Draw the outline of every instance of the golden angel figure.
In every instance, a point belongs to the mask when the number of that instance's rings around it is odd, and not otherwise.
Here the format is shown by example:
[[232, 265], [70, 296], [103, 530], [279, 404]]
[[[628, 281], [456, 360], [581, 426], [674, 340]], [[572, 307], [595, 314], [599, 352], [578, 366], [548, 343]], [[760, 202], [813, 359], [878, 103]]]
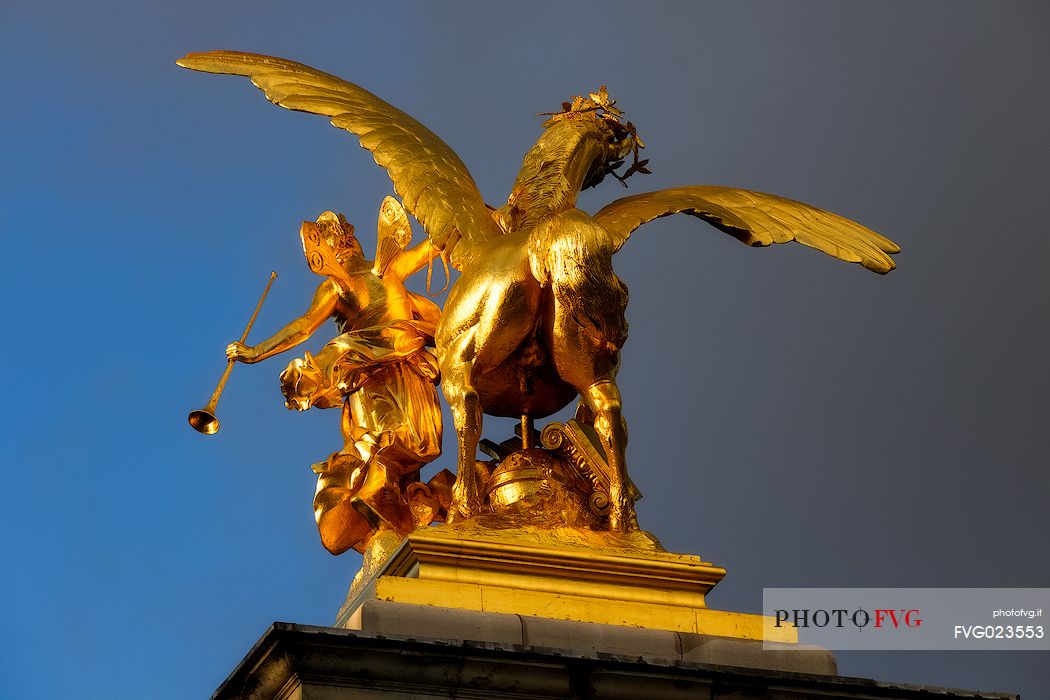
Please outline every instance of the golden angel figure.
[[390, 530], [403, 535], [441, 515], [439, 492], [448, 490], [440, 475], [430, 486], [418, 483], [420, 467], [437, 457], [441, 450], [441, 415], [436, 386], [438, 375], [436, 358], [429, 349], [441, 311], [432, 301], [405, 288], [405, 278], [425, 267], [436, 253], [429, 240], [405, 250], [411, 236], [407, 215], [395, 198], [387, 197], [380, 211], [376, 261], [368, 261], [344, 216], [326, 211], [314, 222], [304, 222], [300, 233], [310, 269], [327, 278], [317, 288], [305, 313], [254, 347], [235, 341], [226, 348], [228, 358], [253, 364], [305, 342], [328, 318], [334, 319], [340, 333], [316, 354], [292, 360], [280, 376], [287, 407], [299, 410], [342, 406], [343, 449], [313, 467], [319, 478], [313, 507], [323, 546], [336, 555], [352, 547], [362, 552], [375, 531]]

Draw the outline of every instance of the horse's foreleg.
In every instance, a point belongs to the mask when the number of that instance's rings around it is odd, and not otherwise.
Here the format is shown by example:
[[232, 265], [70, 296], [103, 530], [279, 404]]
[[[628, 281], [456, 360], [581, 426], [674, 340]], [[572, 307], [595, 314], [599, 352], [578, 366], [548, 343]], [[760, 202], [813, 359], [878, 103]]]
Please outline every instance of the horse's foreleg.
[[473, 359], [463, 360], [461, 354], [454, 351], [449, 354], [451, 360], [442, 364], [442, 388], [452, 411], [454, 426], [457, 434], [458, 456], [456, 479], [452, 489], [452, 504], [449, 510], [449, 522], [471, 517], [479, 513], [483, 504], [476, 466], [476, 457], [482, 422], [482, 415], [478, 394], [471, 382]]
[[460, 402], [458, 410], [453, 403], [453, 414], [456, 425], [459, 456], [456, 479], [452, 489], [453, 501], [449, 521], [453, 522], [460, 518], [469, 518], [479, 513], [482, 505], [482, 499], [476, 463], [476, 455], [480, 437], [482, 417], [477, 392], [469, 385], [460, 392]]

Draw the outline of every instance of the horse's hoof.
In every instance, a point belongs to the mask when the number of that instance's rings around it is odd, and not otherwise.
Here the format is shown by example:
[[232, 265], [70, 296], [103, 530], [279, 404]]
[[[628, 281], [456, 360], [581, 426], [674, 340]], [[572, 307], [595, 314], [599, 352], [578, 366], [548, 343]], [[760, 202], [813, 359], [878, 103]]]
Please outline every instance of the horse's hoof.
[[472, 517], [474, 513], [468, 509], [457, 506], [452, 506], [448, 511], [446, 522], [449, 524], [455, 524], [462, 521], [468, 520]]
[[613, 532], [625, 533], [639, 530], [636, 513], [633, 504], [623, 504], [613, 506], [609, 514], [609, 530]]

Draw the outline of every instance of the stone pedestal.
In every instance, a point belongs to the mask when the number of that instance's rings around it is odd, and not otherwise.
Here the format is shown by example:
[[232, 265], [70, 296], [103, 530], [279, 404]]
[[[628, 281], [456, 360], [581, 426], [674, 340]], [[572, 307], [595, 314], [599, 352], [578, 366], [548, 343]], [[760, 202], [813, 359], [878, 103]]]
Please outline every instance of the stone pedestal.
[[351, 620], [353, 629], [392, 638], [423, 638], [449, 640], [453, 643], [472, 642], [522, 648], [555, 649], [577, 653], [621, 656], [669, 665], [685, 662], [823, 675], [836, 675], [835, 657], [825, 649], [789, 643], [763, 642], [758, 640], [698, 633], [557, 619], [526, 615], [486, 612], [372, 599], [362, 603]]
[[804, 698], [886, 700], [1006, 699], [1010, 696], [898, 685], [838, 677], [835, 659], [828, 650], [798, 645], [795, 627], [777, 627], [772, 617], [708, 609], [705, 597], [726, 571], [694, 555], [667, 553], [653, 536], [642, 531], [619, 533], [560, 525], [537, 525], [534, 518], [508, 523], [508, 513], [479, 516], [458, 524], [418, 529], [403, 539], [377, 540], [365, 555], [365, 562], [339, 614], [337, 629], [275, 623], [215, 694], [215, 699], [300, 700], [468, 698], [581, 699], [800, 700]]
[[368, 560], [340, 612], [337, 629], [275, 623], [216, 692], [216, 700], [302, 700], [467, 698], [685, 700], [800, 700], [804, 698], [884, 700], [1008, 699], [1014, 696], [925, 688], [838, 677], [834, 656], [827, 650], [799, 645], [794, 627], [777, 628], [768, 617], [708, 609], [705, 596], [726, 572], [697, 556], [667, 553], [652, 536], [640, 531], [618, 534], [575, 528], [538, 528], [528, 524], [510, 529], [475, 523], [420, 529]]
[[441, 698], [484, 699], [488, 698], [611, 700], [800, 700], [813, 698], [867, 700], [1017, 700], [1017, 696], [885, 683], [862, 679], [718, 665], [629, 654], [546, 648], [542, 646], [384, 635], [371, 632], [276, 623], [264, 635], [213, 696], [216, 700], [421, 700]]

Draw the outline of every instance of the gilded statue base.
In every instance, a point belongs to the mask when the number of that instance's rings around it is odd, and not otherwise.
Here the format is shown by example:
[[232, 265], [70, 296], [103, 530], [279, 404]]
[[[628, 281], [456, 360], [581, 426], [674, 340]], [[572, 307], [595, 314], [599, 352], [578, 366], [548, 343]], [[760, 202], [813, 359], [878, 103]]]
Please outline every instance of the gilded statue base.
[[371, 574], [358, 579], [337, 619], [338, 627], [361, 629], [361, 605], [372, 600], [469, 611], [507, 614], [743, 639], [798, 643], [795, 628], [775, 628], [773, 617], [713, 610], [706, 606], [705, 596], [723, 577], [726, 571], [696, 556], [668, 553], [646, 532], [614, 533], [565, 528], [543, 529], [536, 527], [505, 529], [488, 528], [483, 517], [461, 523], [420, 529], [408, 536]]

